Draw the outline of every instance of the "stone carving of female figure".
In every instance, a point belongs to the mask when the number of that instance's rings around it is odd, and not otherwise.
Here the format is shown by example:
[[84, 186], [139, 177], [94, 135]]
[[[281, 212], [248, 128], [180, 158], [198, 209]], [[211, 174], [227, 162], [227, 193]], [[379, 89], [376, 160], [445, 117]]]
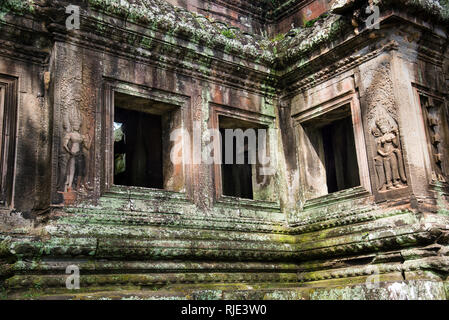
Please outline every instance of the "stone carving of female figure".
[[81, 120], [74, 118], [71, 122], [71, 130], [65, 134], [63, 141], [63, 146], [64, 150], [68, 153], [69, 157], [67, 165], [67, 173], [64, 191], [65, 192], [71, 191], [69, 190], [73, 188], [74, 178], [78, 176], [76, 188], [79, 188], [81, 181], [85, 176], [85, 167], [86, 169], [85, 160], [84, 149], [89, 150], [91, 141], [88, 135], [83, 135], [80, 133], [81, 125]]
[[379, 184], [378, 185], [380, 191], [384, 191], [402, 187], [406, 184], [406, 178], [402, 162], [402, 155], [399, 144], [398, 135], [398, 129], [396, 124], [392, 124], [387, 118], [381, 116], [376, 119], [375, 126], [372, 130], [372, 134], [375, 135], [377, 156], [374, 158], [375, 166]]

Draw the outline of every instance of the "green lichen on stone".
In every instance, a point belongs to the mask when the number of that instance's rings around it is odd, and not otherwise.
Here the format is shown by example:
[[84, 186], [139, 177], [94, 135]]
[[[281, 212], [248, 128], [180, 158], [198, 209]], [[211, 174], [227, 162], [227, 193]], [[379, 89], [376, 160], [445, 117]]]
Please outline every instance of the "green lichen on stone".
[[285, 38], [285, 34], [284, 33], [280, 33], [278, 34], [269, 40], [272, 42], [277, 42], [281, 41]]
[[279, 43], [277, 47], [280, 52], [278, 56], [281, 61], [297, 61], [306, 54], [314, 50], [323, 44], [332, 42], [340, 36], [341, 36], [348, 26], [348, 22], [339, 16], [335, 15], [326, 15], [316, 20], [312, 27], [304, 28], [296, 28], [291, 31], [295, 33], [295, 37], [290, 37]]
[[130, 21], [164, 33], [165, 34], [169, 33], [174, 36], [186, 38], [191, 42], [201, 44], [213, 48], [221, 48], [228, 53], [249, 57], [254, 60], [260, 59], [266, 63], [270, 63], [273, 59], [273, 53], [269, 51], [263, 51], [258, 45], [256, 39], [261, 37], [253, 34], [248, 38], [239, 28], [227, 28], [215, 23], [202, 15], [179, 9], [166, 2], [157, 0], [142, 0], [131, 4], [125, 0], [89, 0], [89, 4], [98, 11], [128, 19]]
[[6, 14], [11, 13], [18, 15], [24, 15], [29, 13], [33, 13], [35, 9], [34, 6], [34, 0], [3, 0], [1, 1], [0, 2], [0, 22], [4, 20]]
[[327, 13], [325, 13], [316, 18], [308, 21], [304, 23], [304, 27], [307, 28], [309, 28], [313, 26], [316, 22], [321, 20], [325, 18], [330, 14]]
[[0, 4], [0, 12], [12, 12], [18, 14], [20, 14], [33, 13], [35, 9], [34, 7], [35, 5], [34, 0], [3, 0]]
[[427, 15], [435, 18], [440, 21], [449, 21], [449, 8], [447, 0], [373, 0], [373, 5], [377, 5], [381, 8], [390, 7], [397, 7], [402, 9], [405, 8], [409, 11]]
[[11, 237], [5, 237], [7, 238], [0, 239], [0, 258], [9, 256], [10, 254], [10, 253]]
[[4, 300], [8, 299], [8, 295], [7, 291], [4, 287], [0, 285], [0, 300]]
[[441, 13], [442, 17], [446, 20], [449, 20], [449, 0], [439, 0], [439, 2], [443, 9], [442, 9]]

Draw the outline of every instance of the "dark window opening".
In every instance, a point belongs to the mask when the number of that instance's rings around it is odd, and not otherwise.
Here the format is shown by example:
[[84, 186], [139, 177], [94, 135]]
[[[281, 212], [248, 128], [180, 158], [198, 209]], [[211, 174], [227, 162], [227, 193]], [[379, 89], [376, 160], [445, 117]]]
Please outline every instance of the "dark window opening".
[[348, 104], [316, 117], [308, 121], [303, 124], [306, 134], [318, 157], [317, 160], [320, 161], [325, 170], [325, 180], [323, 176], [321, 181], [326, 182], [327, 188], [327, 193], [331, 193], [355, 187], [360, 185], [360, 181], [359, 172], [352, 119], [350, 105]]
[[164, 182], [163, 178], [162, 121], [162, 116], [138, 111], [115, 107], [114, 118], [114, 184], [119, 185], [132, 186], [162, 189]]
[[232, 136], [233, 142], [232, 144], [233, 148], [233, 164], [225, 164], [225, 150], [226, 140], [225, 129], [220, 128], [220, 132], [222, 137], [221, 151], [222, 159], [222, 183], [223, 195], [251, 199], [253, 199], [253, 190], [252, 185], [253, 181], [252, 170], [252, 166], [249, 162], [248, 143], [247, 139], [244, 140], [244, 164], [237, 164], [237, 155], [236, 138]]
[[351, 116], [348, 116], [342, 119], [337, 120], [328, 125], [324, 126], [321, 130], [322, 134], [327, 182], [328, 192], [330, 193], [354, 187], [360, 185], [356, 150]]
[[[221, 140], [221, 175], [222, 195], [250, 199], [255, 199], [255, 194], [260, 186], [254, 185], [263, 178], [257, 171], [259, 165], [258, 160], [258, 136], [259, 138], [258, 129], [267, 129], [266, 126], [256, 123], [242, 120], [235, 118], [223, 116], [219, 116], [219, 127], [222, 139]], [[235, 134], [237, 129], [241, 129], [244, 136], [242, 145], [237, 147], [238, 140], [235, 135], [226, 136], [226, 129], [231, 129]], [[232, 145], [232, 164], [226, 164], [226, 146]], [[238, 163], [238, 158], [243, 159], [243, 163]], [[232, 143], [227, 143], [227, 139], [232, 139]], [[253, 143], [256, 145], [249, 145]], [[251, 155], [254, 157], [252, 160]]]

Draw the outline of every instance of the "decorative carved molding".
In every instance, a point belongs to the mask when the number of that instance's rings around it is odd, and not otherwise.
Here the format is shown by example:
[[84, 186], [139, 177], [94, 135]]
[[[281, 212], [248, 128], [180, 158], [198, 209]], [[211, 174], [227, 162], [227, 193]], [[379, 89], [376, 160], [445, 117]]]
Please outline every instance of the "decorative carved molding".
[[398, 49], [398, 44], [396, 41], [392, 40], [381, 47], [366, 54], [356, 54], [337, 61], [325, 68], [313, 74], [306, 73], [312, 62], [307, 63], [294, 71], [296, 78], [301, 80], [291, 84], [287, 95], [283, 98], [291, 97], [304, 92], [338, 75], [348, 71], [378, 56], [384, 52]]
[[[244, 89], [248, 91], [273, 97], [274, 93], [266, 90], [266, 85], [273, 87], [277, 80], [276, 75], [269, 74], [269, 70], [260, 65], [261, 69], [249, 68], [239, 63], [222, 59], [212, 58], [203, 52], [202, 46], [198, 45], [196, 51], [189, 48], [192, 44], [185, 40], [178, 45], [159, 40], [165, 35], [156, 33], [155, 38], [132, 31], [127, 31], [116, 28], [112, 25], [104, 25], [101, 33], [97, 30], [96, 34], [92, 31], [99, 21], [86, 18], [82, 25], [86, 29], [79, 30], [77, 34], [72, 34], [68, 38], [61, 26], [54, 26], [53, 35], [56, 40], [103, 53], [105, 52], [113, 56], [121, 57], [157, 67], [168, 71], [198, 79], [206, 80], [232, 87]], [[117, 43], [128, 43], [129, 45], [117, 47]], [[139, 32], [145, 32], [144, 28], [139, 28]], [[150, 44], [147, 48], [146, 43]]]
[[425, 124], [426, 134], [430, 155], [432, 162], [431, 166], [432, 172], [432, 182], [447, 182], [449, 171], [449, 162], [447, 148], [447, 136], [448, 132], [447, 111], [445, 108], [444, 100], [440, 97], [434, 96], [421, 90], [417, 91]]

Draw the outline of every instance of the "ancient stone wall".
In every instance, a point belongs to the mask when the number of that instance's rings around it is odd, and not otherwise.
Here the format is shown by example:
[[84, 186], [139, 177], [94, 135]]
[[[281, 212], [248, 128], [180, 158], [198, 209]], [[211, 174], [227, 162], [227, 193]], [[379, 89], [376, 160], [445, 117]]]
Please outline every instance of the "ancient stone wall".
[[[1, 16], [0, 103], [17, 129], [1, 138], [11, 146], [3, 181], [12, 181], [13, 188], [4, 188], [0, 237], [0, 281], [11, 296], [62, 294], [79, 297], [65, 288], [65, 266], [77, 265], [82, 273], [80, 297], [89, 292], [116, 295], [117, 290], [144, 297], [231, 298], [364, 299], [446, 298], [447, 282], [448, 200], [447, 43], [447, 17], [431, 9], [440, 7], [434, 2], [417, 16], [412, 9], [398, 10], [396, 5], [382, 4], [379, 29], [360, 23], [368, 16], [351, 2], [332, 4], [332, 12], [323, 2], [298, 3], [280, 12], [281, 2], [268, 17], [256, 10], [247, 16], [252, 4], [244, 2], [176, 2], [183, 10], [161, 1], [136, 1], [128, 5], [115, 1], [91, 0], [80, 3], [80, 29], [66, 29], [63, 1], [32, 4], [9, 0]], [[115, 185], [114, 125], [116, 108], [131, 107], [133, 111], [147, 111], [161, 117], [163, 189]], [[209, 129], [232, 128], [235, 124], [268, 129], [271, 175], [254, 177], [252, 199], [224, 195], [222, 182], [223, 169], [218, 163], [193, 161], [210, 156], [210, 148], [218, 143]], [[178, 140], [180, 160], [172, 163], [169, 154]], [[169, 137], [174, 130], [181, 130], [188, 135]], [[303, 26], [309, 8], [313, 22]]]
[[[37, 57], [33, 60], [23, 55], [16, 54], [16, 60], [9, 57], [3, 57], [0, 63], [0, 82], [15, 84], [12, 90], [7, 98], [12, 103], [11, 110], [2, 115], [9, 118], [4, 122], [2, 130], [7, 130], [7, 139], [2, 142], [3, 147], [8, 143], [9, 152], [8, 156], [13, 159], [5, 159], [2, 166], [4, 183], [3, 188], [7, 187], [5, 205], [21, 210], [23, 217], [32, 218], [32, 211], [47, 210], [49, 198], [44, 186], [48, 186], [49, 179], [51, 175], [49, 171], [51, 121], [50, 123], [51, 109], [44, 82], [44, 75], [45, 71]], [[10, 173], [14, 179], [6, 178]], [[10, 53], [6, 47], [3, 53]], [[8, 121], [12, 122], [9, 126]]]

